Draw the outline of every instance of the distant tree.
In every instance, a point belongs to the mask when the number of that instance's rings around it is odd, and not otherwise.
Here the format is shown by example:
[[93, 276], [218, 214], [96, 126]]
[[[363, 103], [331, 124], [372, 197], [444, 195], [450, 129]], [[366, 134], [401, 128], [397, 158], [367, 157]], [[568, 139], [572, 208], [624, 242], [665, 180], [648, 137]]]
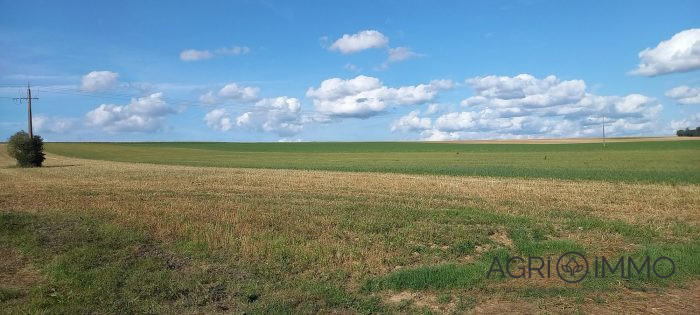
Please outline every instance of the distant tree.
[[21, 167], [40, 167], [45, 159], [45, 155], [43, 151], [43, 140], [40, 136], [36, 135], [30, 138], [29, 134], [21, 130], [9, 138], [7, 144], [7, 150], [9, 155], [17, 160], [17, 165]]
[[680, 137], [686, 136], [687, 137], [700, 137], [700, 127], [696, 127], [698, 128], [692, 129], [687, 128], [684, 130], [677, 130], [676, 135]]

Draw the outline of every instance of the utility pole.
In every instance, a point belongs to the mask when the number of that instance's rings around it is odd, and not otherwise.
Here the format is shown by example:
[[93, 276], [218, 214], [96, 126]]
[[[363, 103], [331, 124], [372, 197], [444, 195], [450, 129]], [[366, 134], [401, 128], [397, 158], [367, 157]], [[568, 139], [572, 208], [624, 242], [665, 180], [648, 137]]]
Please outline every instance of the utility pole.
[[33, 98], [31, 95], [31, 89], [29, 83], [27, 85], [27, 95], [26, 97], [14, 98], [15, 100], [19, 100], [21, 104], [21, 101], [26, 99], [28, 107], [27, 106], [28, 114], [28, 132], [31, 140], [32, 139], [33, 139], [32, 116], [32, 110], [31, 105], [32, 99], [38, 100], [38, 98]]
[[606, 144], [605, 127], [605, 114], [602, 115], [603, 119], [603, 146], [605, 149]]

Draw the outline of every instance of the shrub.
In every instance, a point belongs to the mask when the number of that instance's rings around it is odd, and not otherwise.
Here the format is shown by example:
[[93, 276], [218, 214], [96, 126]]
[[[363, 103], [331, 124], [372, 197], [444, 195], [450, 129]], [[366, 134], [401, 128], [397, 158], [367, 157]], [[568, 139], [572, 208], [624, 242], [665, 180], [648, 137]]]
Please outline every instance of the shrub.
[[29, 134], [23, 131], [19, 131], [8, 139], [7, 148], [8, 154], [17, 160], [17, 165], [21, 167], [40, 167], [45, 159], [45, 155], [43, 152], [43, 140], [40, 136], [36, 135], [30, 138]]

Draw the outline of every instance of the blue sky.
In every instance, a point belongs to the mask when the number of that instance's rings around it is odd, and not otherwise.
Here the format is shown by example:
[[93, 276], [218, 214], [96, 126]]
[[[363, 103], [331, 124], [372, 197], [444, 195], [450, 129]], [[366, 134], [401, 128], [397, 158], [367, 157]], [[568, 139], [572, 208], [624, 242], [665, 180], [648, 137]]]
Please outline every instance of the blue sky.
[[594, 137], [602, 135], [602, 114], [606, 115], [606, 129], [612, 135], [670, 135], [678, 128], [700, 126], [700, 2], [696, 1], [448, 1], [180, 1], [173, 3], [158, 1], [1, 1], [0, 9], [0, 137], [5, 138], [20, 129], [26, 129], [26, 107], [10, 99], [25, 93], [20, 85], [33, 84], [35, 131], [51, 141], [183, 141], [316, 141]]

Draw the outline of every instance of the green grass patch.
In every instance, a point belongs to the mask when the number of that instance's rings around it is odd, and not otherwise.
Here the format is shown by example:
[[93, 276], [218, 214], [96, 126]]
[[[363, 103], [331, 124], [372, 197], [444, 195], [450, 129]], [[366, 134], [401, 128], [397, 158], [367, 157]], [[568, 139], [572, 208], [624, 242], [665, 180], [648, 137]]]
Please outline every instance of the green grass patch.
[[21, 290], [16, 289], [0, 287], [0, 303], [19, 298], [23, 297], [26, 294]]
[[40, 282], [16, 288], [0, 285], [0, 313], [55, 313], [64, 314], [87, 313], [118, 314], [127, 313], [200, 313], [225, 312], [280, 313], [314, 313], [331, 309], [365, 313], [383, 312], [384, 308], [376, 298], [353, 294], [333, 284], [300, 279], [294, 281], [269, 266], [232, 266], [201, 243], [182, 239], [170, 245], [155, 242], [144, 233], [107, 223], [98, 219], [71, 215], [41, 215], [7, 212], [0, 212], [0, 241], [3, 246], [9, 246], [27, 258], [29, 266], [38, 270], [41, 275]]
[[[636, 226], [617, 220], [606, 220], [594, 217], [566, 212], [560, 212], [551, 216], [554, 220], [543, 222], [536, 222], [531, 217], [488, 213], [475, 209], [447, 210], [446, 215], [456, 221], [468, 222], [474, 224], [484, 224], [505, 229], [514, 246], [510, 249], [498, 244], [489, 242], [493, 249], [477, 257], [475, 261], [467, 264], [447, 263], [406, 268], [367, 281], [364, 289], [370, 291], [387, 289], [396, 290], [440, 290], [460, 288], [464, 289], [483, 288], [490, 283], [503, 280], [499, 271], [492, 272], [490, 279], [486, 277], [494, 258], [497, 257], [505, 273], [508, 259], [515, 256], [522, 257], [524, 262], [517, 261], [509, 267], [515, 277], [521, 273], [520, 268], [527, 265], [527, 257], [541, 257], [545, 261], [550, 257], [554, 265], [561, 254], [572, 251], [578, 252], [586, 256], [589, 264], [589, 274], [576, 289], [564, 289], [560, 288], [517, 290], [516, 295], [523, 297], [572, 296], [580, 297], [581, 293], [576, 290], [600, 291], [611, 290], [621, 280], [628, 287], [641, 290], [648, 288], [668, 285], [672, 283], [681, 284], [685, 281], [700, 276], [700, 241], [684, 242], [680, 241], [660, 243], [655, 231], [646, 226]], [[573, 240], [558, 238], [555, 226], [559, 219], [563, 220], [563, 227], [584, 232], [591, 230], [599, 230], [603, 233], [618, 233], [642, 247], [638, 251], [617, 253], [614, 257], [607, 257], [613, 268], [619, 258], [624, 257], [624, 277], [619, 269], [614, 275], [607, 271], [606, 277], [595, 277], [595, 262], [596, 254]], [[667, 279], [656, 276], [653, 271], [653, 261], [662, 256], [669, 257], [675, 264], [676, 271]], [[451, 251], [467, 254], [473, 253], [475, 241], [471, 239], [453, 243]], [[662, 276], [670, 273], [670, 262], [661, 260], [657, 267], [657, 272]], [[650, 257], [651, 276], [646, 278], [646, 268], [641, 266], [647, 256]], [[637, 269], [643, 268], [640, 274], [628, 263], [630, 256]], [[556, 269], [551, 269], [552, 277], [557, 278]], [[598, 274], [602, 272], [602, 261], [599, 261]], [[539, 266], [539, 262], [535, 261], [535, 266]], [[538, 277], [535, 270], [533, 277]], [[684, 231], [685, 227], [678, 227]], [[525, 276], [529, 275], [526, 269]]]
[[677, 183], [700, 183], [700, 141], [646, 141], [642, 142], [610, 142], [604, 151], [596, 143], [566, 144], [482, 144], [399, 142], [246, 143], [196, 143], [180, 142], [158, 143], [49, 143], [45, 145], [48, 152], [66, 156], [93, 159], [162, 164], [224, 167], [290, 169], [372, 172], [384, 172], [465, 176], [482, 176], [622, 181], [664, 182]]
[[478, 285], [482, 283], [486, 280], [486, 274], [490, 267], [494, 257], [498, 257], [501, 262], [505, 262], [508, 258], [509, 254], [507, 250], [501, 248], [489, 252], [483, 255], [479, 260], [469, 264], [456, 264], [452, 263], [433, 266], [426, 266], [406, 269], [393, 272], [381, 278], [370, 280], [365, 284], [364, 289], [368, 291], [374, 291], [383, 289], [402, 290], [408, 289], [415, 290], [445, 289], [460, 288], [470, 288]]
[[225, 294], [211, 289], [217, 286], [226, 286], [225, 279], [216, 279], [205, 272], [187, 267], [187, 258], [175, 255], [154, 243], [141, 233], [86, 218], [67, 216], [34, 215], [11, 213], [0, 213], [0, 238], [4, 244], [12, 246], [28, 258], [32, 265], [40, 270], [45, 278], [40, 285], [28, 291], [29, 303], [21, 306], [21, 312], [38, 313], [157, 313], [213, 305]]
[[[638, 251], [630, 255], [635, 261], [639, 268], [646, 257], [650, 257], [651, 271], [651, 282], [655, 284], [667, 286], [680, 280], [686, 280], [695, 277], [700, 276], [700, 240], [697, 239], [691, 242], [667, 244], [669, 243], [656, 243], [645, 245]], [[645, 268], [640, 275], [636, 270], [627, 268], [627, 271], [631, 273], [630, 285], [640, 285], [648, 281], [646, 277]], [[675, 264], [675, 271], [671, 277], [666, 278], [655, 276], [653, 264], [660, 257], [667, 257], [671, 259], [674, 264], [670, 264], [668, 260], [658, 260], [657, 265], [656, 272], [662, 276], [671, 274]]]

